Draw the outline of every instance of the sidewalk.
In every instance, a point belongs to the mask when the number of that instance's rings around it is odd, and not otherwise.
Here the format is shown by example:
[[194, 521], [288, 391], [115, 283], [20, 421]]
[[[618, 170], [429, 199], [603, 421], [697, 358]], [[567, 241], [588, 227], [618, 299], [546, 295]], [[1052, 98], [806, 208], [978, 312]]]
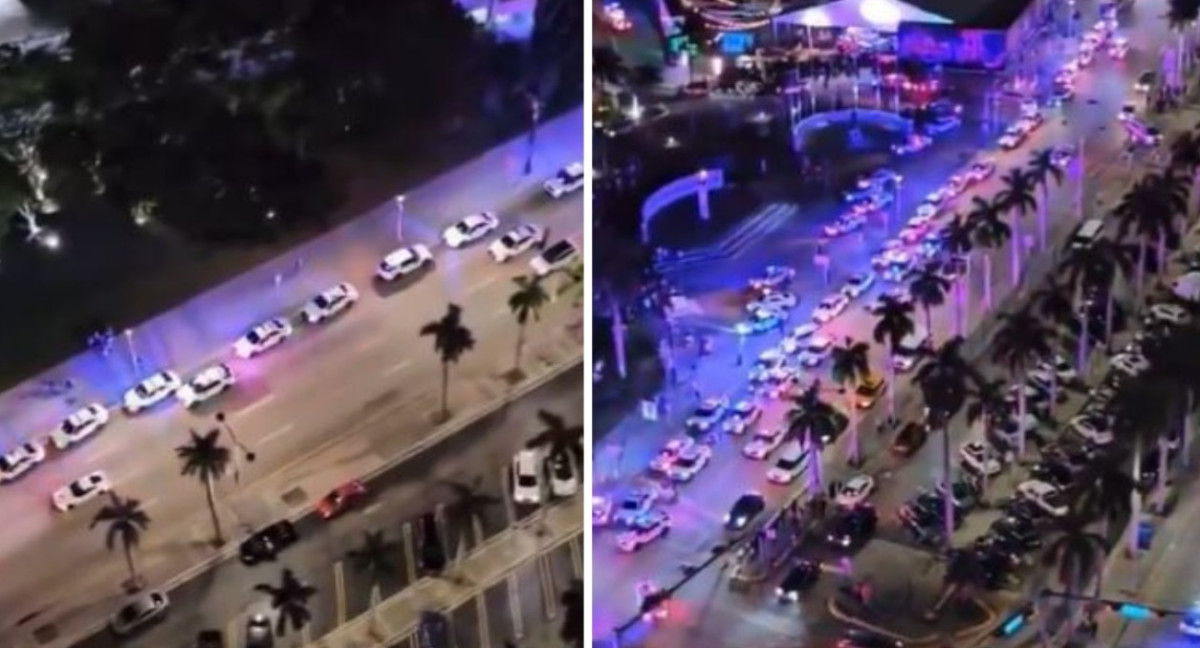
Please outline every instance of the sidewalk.
[[421, 611], [447, 612], [468, 603], [505, 579], [519, 568], [583, 532], [584, 496], [579, 497], [547, 510], [541, 522], [548, 533], [539, 537], [536, 521], [524, 527], [516, 527], [493, 539], [467, 557], [457, 569], [462, 582], [454, 582], [454, 575], [440, 579], [424, 578], [395, 596], [381, 602], [375, 613], [376, 619], [373, 630], [371, 613], [361, 615], [313, 644], [314, 648], [358, 648], [362, 646], [390, 646], [407, 639], [415, 646], [420, 644], [411, 640], [417, 632]]

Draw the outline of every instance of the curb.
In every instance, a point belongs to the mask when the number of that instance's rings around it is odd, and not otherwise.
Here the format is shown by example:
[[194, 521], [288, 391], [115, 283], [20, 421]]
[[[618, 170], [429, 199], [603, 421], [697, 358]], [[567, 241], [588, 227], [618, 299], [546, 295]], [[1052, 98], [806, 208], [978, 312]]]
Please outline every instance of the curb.
[[875, 625], [842, 611], [838, 605], [834, 597], [827, 597], [827, 608], [830, 614], [839, 621], [861, 628], [907, 645], [920, 645], [931, 644], [939, 639], [938, 635], [927, 635], [916, 638], [894, 632]]
[[[410, 446], [403, 452], [361, 478], [364, 481], [371, 481], [383, 473], [415, 457], [431, 447], [446, 440], [476, 423], [493, 412], [527, 395], [531, 392], [576, 368], [582, 368], [583, 356], [582, 349], [577, 357], [555, 366], [538, 377], [520, 384], [501, 397], [438, 426], [433, 433]], [[217, 553], [168, 579], [155, 589], [170, 592], [219, 564], [234, 557], [237, 552], [237, 544], [229, 542]], [[61, 636], [56, 641], [43, 643], [33, 642], [38, 646], [74, 646], [103, 631], [107, 624], [107, 620], [100, 620], [65, 638]], [[315, 511], [314, 502], [306, 504], [298, 511], [286, 517], [293, 523]], [[396, 408], [391, 408], [361, 421], [355, 428], [361, 428], [395, 412]], [[298, 460], [281, 468], [278, 472], [309, 459], [315, 454], [331, 445], [327, 444], [318, 447]]]

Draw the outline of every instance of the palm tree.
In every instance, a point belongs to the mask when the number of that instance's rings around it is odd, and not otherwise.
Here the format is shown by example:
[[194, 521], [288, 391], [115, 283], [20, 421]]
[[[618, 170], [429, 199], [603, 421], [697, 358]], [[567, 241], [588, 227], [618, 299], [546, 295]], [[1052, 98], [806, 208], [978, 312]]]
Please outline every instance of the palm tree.
[[1097, 580], [1093, 595], [1093, 608], [1097, 608], [1103, 584], [1103, 566], [1108, 550], [1107, 538], [1088, 530], [1090, 520], [1088, 516], [1073, 513], [1060, 522], [1058, 535], [1048, 546], [1042, 557], [1043, 567], [1056, 569], [1056, 575], [1059, 581], [1070, 594], [1078, 594], [1091, 575], [1096, 574]]
[[1109, 462], [1101, 465], [1096, 472], [1089, 474], [1076, 501], [1076, 509], [1080, 514], [1101, 521], [1101, 536], [1107, 539], [1111, 523], [1130, 513], [1131, 494], [1135, 487], [1135, 482], [1122, 466], [1116, 463]]
[[449, 419], [448, 393], [450, 366], [457, 363], [465, 353], [473, 349], [476, 343], [472, 331], [462, 324], [462, 308], [451, 302], [442, 318], [425, 324], [419, 330], [420, 337], [433, 337], [435, 351], [439, 354], [442, 367], [441, 384], [441, 419]]
[[568, 425], [562, 416], [545, 410], [538, 410], [537, 419], [544, 429], [527, 442], [527, 448], [547, 448], [549, 455], [564, 454], [574, 458], [578, 466], [583, 466], [585, 458], [583, 442], [584, 428], [580, 425]]
[[831, 368], [832, 378], [841, 388], [846, 395], [846, 406], [850, 421], [850, 439], [848, 447], [848, 464], [856, 467], [861, 465], [862, 459], [860, 446], [856, 397], [856, 387], [871, 376], [869, 356], [870, 346], [864, 342], [857, 342], [847, 337], [842, 345], [833, 348], [831, 354]]
[[578, 261], [561, 272], [564, 278], [555, 291], [555, 296], [570, 295], [572, 307], [581, 307], [585, 293], [585, 280], [586, 272], [582, 261]]
[[[1133, 442], [1132, 473], [1135, 487], [1143, 472], [1142, 464], [1145, 449], [1150, 447], [1161, 446], [1173, 421], [1172, 402], [1174, 395], [1165, 389], [1161, 380], [1154, 380], [1151, 372], [1137, 380], [1126, 384], [1114, 399], [1114, 426]], [[1143, 504], [1141, 488], [1134, 487], [1130, 492], [1130, 520], [1127, 538], [1127, 551], [1130, 556], [1137, 556], [1137, 535]]]
[[1182, 78], [1186, 70], [1188, 60], [1185, 54], [1186, 50], [1185, 39], [1188, 30], [1194, 27], [1200, 5], [1192, 0], [1171, 0], [1168, 4], [1168, 10], [1165, 16], [1170, 29], [1176, 36], [1176, 45], [1174, 49], [1175, 60], [1173, 66], [1176, 75], [1172, 78], [1167, 76], [1168, 69], [1163, 68], [1162, 73], [1165, 82], [1176, 84], [1182, 83]]
[[136, 591], [141, 585], [134, 558], [134, 550], [139, 546], [141, 533], [148, 528], [151, 518], [142, 510], [140, 501], [132, 498], [123, 498], [110, 490], [109, 501], [95, 514], [88, 528], [93, 529], [102, 523], [106, 524], [105, 542], [107, 550], [112, 551], [118, 540], [121, 545], [129, 573], [129, 588]]
[[[1046, 284], [1036, 290], [1031, 294], [1029, 303], [1035, 308], [1038, 315], [1052, 326], [1047, 327], [1056, 332], [1075, 324], [1080, 326], [1079, 340], [1086, 342], [1090, 320], [1087, 316], [1090, 309], [1083, 309], [1082, 316], [1071, 298], [1071, 288], [1055, 277], [1051, 277]], [[1057, 382], [1054, 372], [1050, 372], [1050, 404], [1052, 408], [1057, 402]], [[1063, 344], [1064, 348], [1069, 345], [1068, 336], [1061, 338], [1056, 336], [1054, 342]], [[1079, 350], [1082, 358], [1086, 359], [1086, 346]], [[1080, 374], [1084, 373], [1084, 364], [1076, 364]]]
[[1053, 148], [1045, 148], [1034, 151], [1031, 155], [1030, 165], [1028, 170], [1034, 181], [1040, 190], [1040, 199], [1037, 203], [1038, 221], [1038, 233], [1039, 249], [1044, 250], [1047, 243], [1047, 210], [1049, 202], [1049, 186], [1052, 181], [1056, 185], [1060, 185], [1064, 178], [1063, 169], [1054, 162], [1058, 151]]
[[1170, 147], [1171, 156], [1170, 165], [1192, 179], [1192, 183], [1189, 194], [1194, 197], [1200, 194], [1200, 153], [1200, 131], [1188, 131], [1178, 135]]
[[290, 568], [283, 568], [280, 584], [262, 583], [254, 585], [253, 590], [269, 595], [271, 608], [277, 612], [275, 631], [276, 636], [284, 636], [290, 624], [292, 630], [300, 631], [312, 620], [312, 614], [308, 606], [309, 599], [315, 595], [318, 590], [310, 585], [301, 581]]
[[1010, 216], [1010, 226], [1013, 232], [1011, 252], [1012, 278], [1012, 287], [1016, 287], [1020, 281], [1022, 248], [1024, 244], [1020, 221], [1032, 210], [1036, 209], [1038, 205], [1035, 195], [1036, 189], [1036, 179], [1026, 170], [1019, 168], [1013, 168], [1000, 178], [1004, 187], [997, 195], [995, 199], [1000, 211]]
[[582, 579], [573, 579], [568, 588], [561, 593], [560, 602], [564, 610], [564, 616], [560, 630], [560, 638], [569, 646], [576, 648], [582, 648], [584, 637], [584, 604], [585, 600]]
[[362, 544], [357, 549], [352, 549], [346, 553], [346, 558], [356, 570], [368, 577], [371, 583], [371, 608], [373, 612], [381, 597], [380, 592], [380, 583], [383, 579], [395, 574], [397, 567], [396, 560], [399, 550], [399, 543], [386, 539], [383, 530], [364, 531]]
[[943, 245], [946, 252], [953, 258], [963, 259], [965, 271], [958, 276], [954, 282], [956, 291], [955, 298], [956, 325], [955, 335], [963, 335], [969, 324], [970, 285], [975, 247], [973, 227], [971, 222], [959, 214], [954, 214], [951, 221], [943, 231]]
[[622, 58], [613, 48], [607, 46], [593, 47], [592, 68], [592, 76], [593, 82], [602, 93], [610, 86], [623, 84], [629, 78], [629, 70]]
[[791, 405], [786, 415], [788, 438], [800, 440], [808, 451], [808, 474], [810, 493], [824, 493], [823, 473], [821, 458], [823, 447], [822, 439], [833, 434], [826, 434], [838, 426], [836, 409], [821, 399], [821, 380], [815, 380], [806, 390], [792, 396]]
[[1000, 318], [1000, 328], [993, 339], [992, 360], [1006, 367], [1015, 377], [1014, 383], [1022, 387], [1018, 390], [1017, 455], [1021, 459], [1025, 454], [1025, 423], [1027, 411], [1027, 401], [1024, 387], [1027, 383], [1028, 371], [1034, 367], [1036, 363], [1050, 356], [1053, 348], [1051, 342], [1056, 337], [1053, 330], [1049, 328], [1035, 315], [1026, 308], [1014, 313], [1001, 313]]
[[884, 294], [873, 331], [873, 338], [876, 343], [885, 344], [888, 350], [887, 370], [888, 374], [888, 404], [890, 417], [895, 418], [895, 353], [904, 339], [915, 332], [915, 326], [912, 317], [914, 307]]
[[452, 508], [460, 515], [470, 523], [471, 535], [471, 547], [478, 547], [485, 540], [485, 532], [483, 526], [483, 516], [486, 510], [503, 502], [502, 498], [483, 492], [483, 476], [478, 476], [471, 482], [448, 481], [443, 484], [453, 492]]
[[[1105, 309], [1105, 339], [1111, 341], [1118, 277], [1130, 281], [1134, 275], [1135, 251], [1133, 247], [1109, 238], [1101, 238], [1088, 246], [1069, 246], [1065, 252], [1059, 266], [1059, 271], [1065, 277], [1067, 284], [1073, 288], [1073, 299], [1077, 312], [1084, 314], [1083, 295], [1092, 288], [1108, 287]], [[1082, 366], [1086, 345], [1081, 341], [1078, 366]], [[1086, 335], [1087, 329], [1083, 328], [1080, 335]]]
[[225, 475], [232, 457], [230, 450], [219, 443], [220, 429], [213, 429], [202, 435], [194, 430], [189, 430], [190, 442], [175, 448], [176, 456], [182, 461], [181, 472], [182, 476], [193, 476], [199, 479], [204, 488], [214, 532], [214, 544], [219, 545], [225, 542], [218, 513], [216, 508], [215, 483]]
[[1175, 176], [1148, 175], [1138, 180], [1113, 211], [1118, 220], [1118, 235], [1122, 240], [1132, 234], [1137, 237], [1138, 253], [1135, 268], [1135, 295], [1140, 299], [1144, 285], [1144, 277], [1148, 261], [1147, 256], [1150, 245], [1156, 243], [1158, 248], [1157, 266], [1160, 270], [1165, 267], [1166, 244], [1169, 235], [1175, 232], [1174, 223], [1178, 214], [1186, 212], [1187, 204], [1186, 187], [1181, 184]]
[[924, 265], [912, 280], [910, 284], [910, 292], [915, 303], [919, 304], [923, 311], [927, 333], [933, 339], [933, 328], [931, 312], [932, 308], [943, 305], [947, 294], [951, 287], [950, 281], [940, 274], [939, 264], [932, 262]]
[[526, 328], [530, 320], [540, 321], [540, 310], [549, 303], [550, 297], [541, 282], [541, 277], [535, 275], [514, 277], [513, 281], [516, 286], [515, 291], [509, 296], [508, 307], [518, 325], [518, 332], [512, 374], [515, 378], [519, 377], [521, 372], [521, 359], [525, 344]]
[[[968, 215], [968, 221], [971, 225], [975, 243], [978, 247], [988, 249], [998, 249], [1011, 239], [1013, 235], [1013, 230], [1000, 216], [1000, 211], [995, 205], [975, 195], [972, 200], [973, 209]], [[990, 254], [983, 254], [984, 266], [983, 288], [985, 309], [990, 309], [993, 303], [992, 296], [992, 263]]]
[[943, 578], [943, 593], [934, 607], [941, 605], [953, 595], [964, 597], [976, 589], [983, 580], [984, 572], [977, 552], [967, 549], [952, 549], [949, 554], [949, 558]]
[[[952, 484], [952, 454], [948, 426], [950, 419], [965, 405], [969, 390], [969, 384], [981, 382], [980, 377], [968, 364], [962, 356], [963, 337], [956, 337], [946, 342], [928, 357], [914, 375], [914, 383], [920, 388], [926, 409], [926, 422], [930, 430], [940, 431], [942, 440], [942, 479], [947, 485]], [[949, 550], [955, 526], [952, 490], [948, 487], [945, 491], [943, 516], [945, 525], [944, 532], [945, 549]]]

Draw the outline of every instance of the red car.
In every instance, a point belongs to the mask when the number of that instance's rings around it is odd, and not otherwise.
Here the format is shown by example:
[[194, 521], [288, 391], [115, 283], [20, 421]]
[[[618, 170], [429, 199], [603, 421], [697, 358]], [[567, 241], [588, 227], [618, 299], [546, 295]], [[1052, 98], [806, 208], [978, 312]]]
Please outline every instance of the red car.
[[368, 489], [360, 482], [356, 480], [342, 485], [332, 491], [319, 501], [316, 508], [323, 519], [328, 520], [334, 518], [353, 506], [366, 495]]

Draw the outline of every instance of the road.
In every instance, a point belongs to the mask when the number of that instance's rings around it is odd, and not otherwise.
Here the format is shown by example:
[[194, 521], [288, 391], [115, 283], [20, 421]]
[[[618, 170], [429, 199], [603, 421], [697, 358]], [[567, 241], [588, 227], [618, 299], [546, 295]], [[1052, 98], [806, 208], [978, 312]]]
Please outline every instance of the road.
[[[302, 540], [283, 554], [278, 562], [247, 567], [235, 560], [227, 560], [171, 592], [173, 612], [165, 622], [124, 643], [103, 632], [80, 644], [78, 648], [103, 648], [120, 645], [135, 648], [168, 645], [178, 637], [191, 637], [201, 628], [241, 628], [245, 615], [270, 612], [268, 602], [252, 589], [255, 583], [276, 581], [282, 567], [290, 567], [319, 591], [313, 605], [312, 636], [321, 636], [369, 608], [372, 585], [370, 577], [346, 562], [346, 553], [361, 546], [364, 532], [380, 530], [395, 544], [395, 574], [379, 582], [382, 597], [391, 597], [423, 575], [414, 559], [413, 527], [421, 515], [438, 509], [444, 546], [451, 557], [462, 556], [534, 513], [527, 507], [515, 508], [509, 497], [507, 460], [539, 431], [535, 422], [538, 409], [563, 414], [570, 423], [579, 423], [583, 409], [582, 370], [576, 369], [565, 373], [508, 407], [482, 420], [412, 460], [389, 469], [368, 484], [373, 496], [363, 506], [329, 522], [310, 514], [296, 523]], [[476, 537], [470, 519], [456, 506], [449, 482], [471, 484], [478, 480], [477, 493], [495, 502], [480, 511], [482, 537]], [[381, 424], [377, 431], [382, 437], [392, 426]]]
[[[397, 243], [394, 207], [380, 208], [137, 328], [107, 359], [95, 354], [75, 358], [50, 375], [76, 379], [75, 406], [60, 398], [32, 398], [36, 381], [0, 395], [4, 443], [10, 446], [44, 434], [78, 404], [95, 400], [112, 404], [138, 377], [159, 368], [172, 368], [186, 377], [211, 362], [229, 360], [229, 344], [251, 326], [267, 317], [294, 314], [311, 295], [341, 280], [357, 283], [363, 298], [348, 314], [319, 328], [299, 327], [293, 340], [252, 361], [229, 361], [240, 382], [210, 407], [187, 413], [173, 403], [131, 419], [114, 412], [114, 421], [92, 440], [46, 462], [6, 490], [0, 511], [7, 519], [20, 520], [0, 541], [4, 563], [24, 567], [9, 571], [0, 592], [0, 624], [11, 641], [29, 641], [23, 630], [7, 630], [31, 613], [66, 634], [83, 609], [114, 591], [123, 570], [119, 556], [107, 554], [98, 535], [86, 531], [95, 503], [67, 515], [51, 515], [47, 500], [53, 490], [89, 471], [103, 468], [121, 494], [141, 499], [156, 528], [146, 539], [144, 565], [153, 583], [162, 582], [213, 556], [200, 485], [179, 475], [173, 449], [185, 440], [189, 428], [208, 429], [216, 409], [224, 410], [239, 439], [258, 455], [254, 464], [240, 464], [241, 487], [223, 499], [222, 516], [240, 528], [257, 527], [299, 510], [339, 483], [369, 471], [431, 432], [439, 396], [438, 361], [430, 340], [417, 337], [419, 326], [440, 316], [449, 302], [463, 304], [465, 324], [475, 333], [476, 347], [455, 366], [449, 399], [459, 420], [519, 387], [502, 375], [512, 366], [516, 329], [507, 307], [513, 277], [529, 272], [524, 258], [497, 266], [480, 246], [454, 251], [435, 244], [443, 227], [471, 210], [494, 209], [505, 227], [528, 221], [550, 228], [552, 237], [582, 238], [582, 203], [578, 195], [554, 202], [540, 192], [540, 180], [583, 154], [580, 112], [544, 124], [532, 176], [519, 176], [526, 143], [516, 140], [407, 194], [403, 227], [405, 241], [429, 243], [436, 259], [434, 270], [398, 287], [379, 287], [370, 280], [374, 266]], [[523, 370], [531, 380], [581, 356], [581, 339], [571, 325], [579, 316], [568, 300], [558, 300], [532, 326]], [[383, 419], [392, 427], [383, 444], [373, 437]]]
[[[762, 489], [773, 504], [781, 501], [785, 493], [764, 483], [765, 467], [735, 455], [742, 441], [721, 440], [714, 464], [693, 484], [684, 487], [680, 502], [669, 509], [675, 522], [670, 538], [633, 556], [617, 556], [604, 532], [597, 534], [596, 555], [606, 568], [596, 570], [594, 631], [600, 635], [633, 615], [633, 583], [641, 577], [672, 583], [678, 575], [678, 562], [714, 545], [721, 536], [716, 529], [731, 503], [745, 489]], [[1123, 29], [1134, 45], [1128, 59], [1119, 63], [1102, 57], [1079, 77], [1078, 99], [1059, 116], [1049, 111], [1046, 126], [1016, 152], [995, 154], [1000, 170], [1028, 160], [1029, 152], [1049, 145], [1085, 143], [1087, 211], [1115, 202], [1125, 188], [1130, 171], [1116, 159], [1122, 143], [1113, 118], [1130, 93], [1134, 75], [1154, 64], [1158, 44], [1167, 36], [1160, 3], [1140, 3]], [[792, 288], [801, 298], [796, 325], [829, 290], [811, 264], [819, 226], [837, 214], [832, 203], [802, 205], [803, 221], [786, 231], [777, 230], [747, 253], [708, 272], [699, 269], [673, 279], [701, 304], [712, 331], [718, 334], [716, 355], [698, 362], [695, 375], [690, 374], [691, 359], [679, 360], [686, 392], [694, 384], [703, 395], [728, 394], [736, 397], [743, 390], [745, 369], [734, 369], [737, 344], [728, 333], [739, 303], [734, 294], [767, 263], [784, 263], [802, 269]], [[709, 641], [720, 646], [730, 634], [734, 614], [748, 627], [765, 628], [759, 642], [793, 642], [813, 636], [819, 646], [829, 624], [819, 611], [799, 617], [792, 612], [763, 604], [762, 594], [751, 599], [697, 586], [680, 592], [685, 606], [702, 597], [704, 609], [682, 621], [693, 645]], [[641, 470], [665, 440], [665, 434], [686, 415], [687, 394], [678, 395], [670, 424], [643, 423], [634, 414], [596, 450], [596, 478]], [[934, 441], [902, 466], [883, 458], [871, 465], [879, 471], [884, 493], [879, 504], [885, 517], [918, 487], [932, 485], [940, 471], [940, 445]], [[964, 162], [964, 150], [942, 143], [896, 168], [906, 176], [901, 201], [903, 215]], [[887, 237], [880, 222], [869, 226], [863, 239], [852, 236], [829, 245], [833, 286], [840, 286], [847, 276], [866, 269], [867, 260]], [[1070, 181], [1051, 191], [1051, 242], [1061, 241], [1076, 223], [1071, 207], [1075, 188]], [[868, 342], [873, 321], [860, 307], [873, 295], [861, 299], [823, 332], [836, 341], [848, 335]], [[1010, 285], [1007, 248], [992, 252], [994, 302], [1001, 303]], [[982, 266], [977, 252], [970, 291], [969, 324], [974, 327], [981, 318]], [[845, 441], [826, 451], [827, 477], [847, 476]], [[950, 307], [934, 308], [934, 340], [945, 340], [954, 331]], [[897, 400], [901, 418], [914, 419], [919, 413], [917, 397], [900, 381]], [[744, 355], [747, 363], [779, 339], [771, 333], [747, 342]], [[643, 645], [658, 646], [677, 645], [676, 631], [664, 629], [652, 634]], [[956, 447], [965, 440], [967, 426], [952, 426], [952, 444]], [[762, 426], [770, 425], [782, 416], [782, 407], [770, 406]], [[976, 137], [965, 130], [946, 139], [966, 140], [998, 137], [998, 132]], [[883, 366], [883, 351], [875, 345], [870, 355], [873, 367]], [[990, 197], [1000, 187], [994, 178], [977, 190]], [[1036, 219], [1026, 219], [1025, 233], [1034, 239]], [[864, 432], [864, 446], [878, 445], [873, 432]], [[618, 482], [606, 484], [607, 491], [620, 494], [625, 488]], [[973, 192], [968, 192], [955, 203], [965, 210]], [[867, 418], [863, 430], [874, 430], [874, 419]], [[871, 413], [876, 417], [886, 407], [879, 403]], [[978, 105], [968, 105], [968, 113], [980, 114]], [[842, 398], [831, 392], [827, 398], [838, 404]], [[824, 371], [816, 374], [830, 384]], [[1034, 263], [1044, 269], [1048, 261]]]

